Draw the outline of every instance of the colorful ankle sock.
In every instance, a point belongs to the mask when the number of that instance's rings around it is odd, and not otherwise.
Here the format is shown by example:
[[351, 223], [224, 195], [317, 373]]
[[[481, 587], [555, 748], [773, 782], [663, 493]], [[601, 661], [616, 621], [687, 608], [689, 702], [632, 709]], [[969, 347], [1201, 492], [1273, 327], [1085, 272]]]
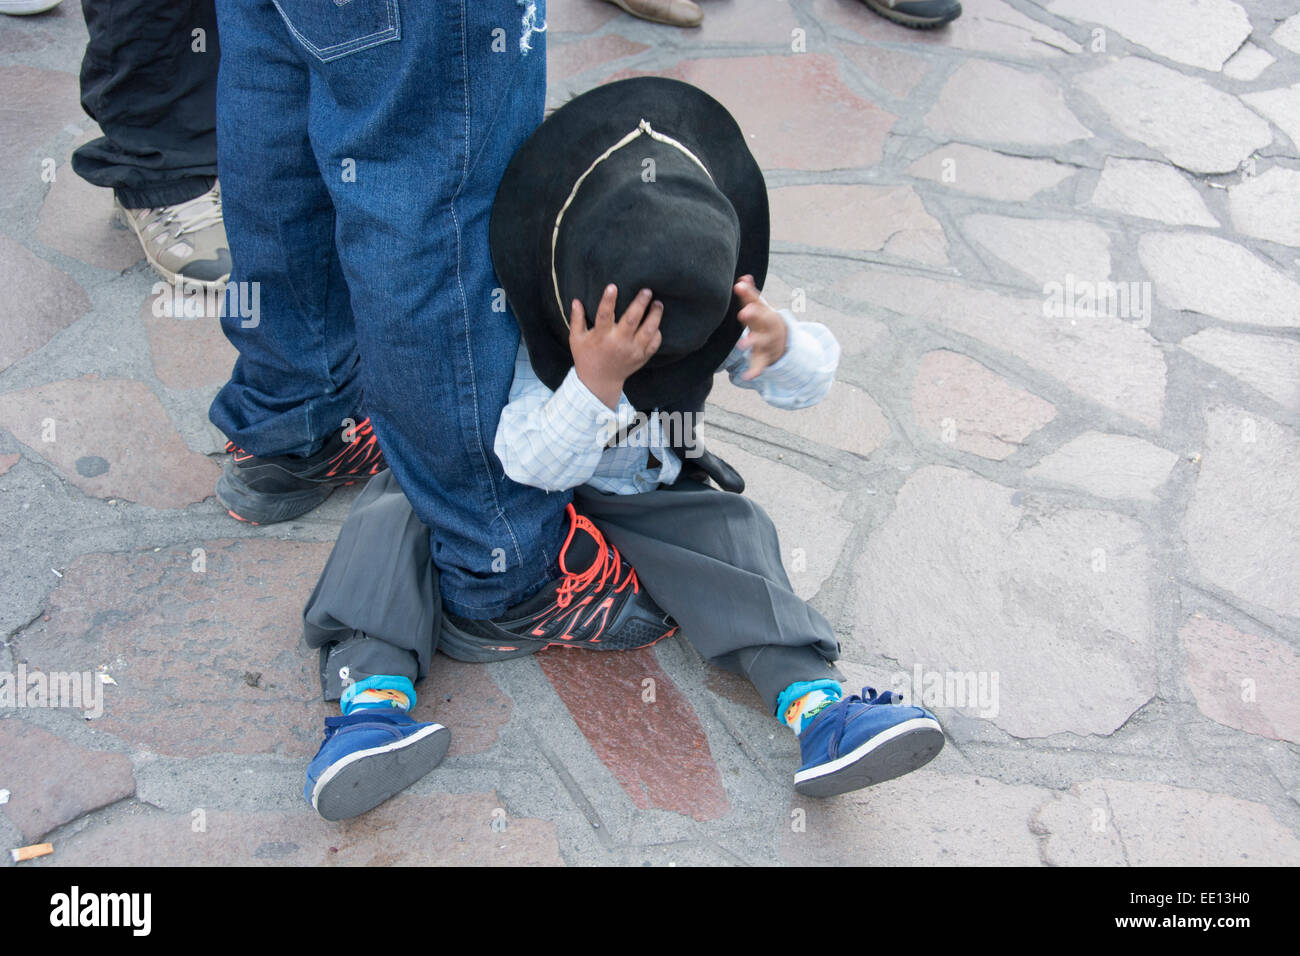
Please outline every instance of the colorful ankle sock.
[[340, 705], [344, 716], [361, 710], [394, 708], [405, 712], [414, 708], [417, 698], [412, 682], [404, 676], [375, 675], [348, 686], [341, 696]]
[[776, 715], [781, 719], [797, 734], [801, 733], [822, 710], [840, 700], [842, 696], [842, 686], [836, 681], [828, 679], [814, 681], [796, 682], [785, 689], [778, 698]]

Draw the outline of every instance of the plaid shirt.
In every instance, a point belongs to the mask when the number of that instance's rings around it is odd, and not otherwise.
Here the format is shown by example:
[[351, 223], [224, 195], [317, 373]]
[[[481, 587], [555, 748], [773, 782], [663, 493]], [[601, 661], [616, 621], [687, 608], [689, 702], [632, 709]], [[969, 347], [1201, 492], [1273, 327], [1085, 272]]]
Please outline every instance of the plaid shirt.
[[[585, 484], [605, 493], [636, 494], [675, 481], [681, 470], [681, 460], [670, 449], [659, 418], [653, 415], [624, 441], [608, 448], [611, 439], [643, 420], [622, 394], [616, 411], [610, 409], [585, 386], [572, 367], [558, 389], [552, 392], [536, 375], [521, 342], [508, 404], [503, 408], [495, 438], [495, 450], [508, 476], [519, 483], [550, 491], [568, 489]], [[736, 345], [721, 366], [736, 386], [756, 390], [765, 401], [778, 408], [795, 409], [817, 404], [829, 392], [840, 357], [840, 346], [829, 329], [818, 323], [798, 321], [788, 310], [779, 310], [787, 326], [786, 354], [749, 382], [740, 378], [750, 365], [747, 351]], [[650, 454], [661, 464], [651, 464]]]

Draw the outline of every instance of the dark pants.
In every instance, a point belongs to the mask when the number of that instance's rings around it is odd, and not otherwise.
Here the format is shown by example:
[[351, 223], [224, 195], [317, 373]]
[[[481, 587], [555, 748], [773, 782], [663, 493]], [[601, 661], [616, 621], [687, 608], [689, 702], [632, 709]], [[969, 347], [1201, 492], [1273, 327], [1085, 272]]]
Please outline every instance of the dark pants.
[[[680, 624], [681, 632], [708, 662], [746, 675], [774, 714], [779, 693], [792, 683], [839, 677], [830, 662], [838, 657], [838, 644], [827, 620], [793, 593], [782, 565], [776, 530], [762, 508], [747, 498], [684, 479], [672, 486], [638, 495], [607, 495], [585, 487], [575, 491], [574, 503], [634, 567], [645, 590]], [[325, 699], [338, 699], [343, 689], [342, 667], [352, 681], [378, 674], [405, 676], [415, 682], [427, 675], [438, 640], [441, 605], [426, 532], [388, 471], [372, 480], [355, 502], [304, 613], [306, 643], [321, 650], [321, 676]]]
[[128, 208], [147, 208], [179, 204], [210, 190], [217, 174], [215, 105], [219, 52], [214, 0], [171, 0], [161, 3], [138, 0], [82, 0], [89, 39], [81, 66], [81, 100], [84, 110], [98, 123], [105, 135], [78, 148], [72, 156], [73, 171], [92, 184], [114, 189], [118, 200]]

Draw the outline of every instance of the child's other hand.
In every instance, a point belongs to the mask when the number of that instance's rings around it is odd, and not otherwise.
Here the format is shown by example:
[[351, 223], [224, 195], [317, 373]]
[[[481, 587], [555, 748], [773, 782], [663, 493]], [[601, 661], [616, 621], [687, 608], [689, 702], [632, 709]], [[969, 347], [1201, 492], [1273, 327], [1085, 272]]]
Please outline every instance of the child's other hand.
[[752, 380], [784, 355], [787, 347], [787, 328], [784, 319], [762, 299], [751, 275], [745, 275], [734, 285], [734, 292], [743, 304], [736, 317], [747, 330], [737, 345], [749, 352], [749, 367], [740, 377], [746, 381]]
[[645, 288], [634, 298], [618, 321], [613, 320], [618, 287], [610, 283], [601, 298], [593, 328], [588, 329], [584, 310], [580, 300], [573, 300], [570, 321], [570, 345], [579, 378], [596, 397], [613, 410], [617, 409], [625, 380], [644, 365], [660, 346], [663, 337], [659, 329], [664, 303], [657, 301], [651, 304], [652, 292]]

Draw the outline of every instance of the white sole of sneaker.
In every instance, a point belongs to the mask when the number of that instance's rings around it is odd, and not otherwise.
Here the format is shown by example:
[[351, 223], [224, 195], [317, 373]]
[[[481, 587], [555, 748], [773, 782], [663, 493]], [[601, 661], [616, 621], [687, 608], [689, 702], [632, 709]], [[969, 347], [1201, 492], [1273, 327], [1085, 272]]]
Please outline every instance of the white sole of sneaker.
[[831, 796], [883, 782], [910, 772], [929, 762], [943, 748], [944, 734], [937, 721], [931, 718], [914, 718], [895, 725], [866, 741], [853, 750], [828, 763], [795, 773], [795, 791], [812, 796]]
[[435, 768], [444, 757], [450, 744], [450, 733], [445, 726], [434, 723], [416, 733], [386, 745], [351, 753], [328, 768], [317, 781], [312, 792], [312, 806], [328, 821], [347, 819], [368, 811], [417, 781]]

